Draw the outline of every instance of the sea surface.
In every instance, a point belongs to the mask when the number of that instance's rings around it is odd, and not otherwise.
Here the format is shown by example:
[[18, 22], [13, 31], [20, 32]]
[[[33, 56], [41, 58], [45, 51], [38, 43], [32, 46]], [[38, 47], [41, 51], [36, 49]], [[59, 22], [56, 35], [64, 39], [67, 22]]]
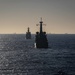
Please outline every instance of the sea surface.
[[0, 75], [58, 75], [58, 72], [61, 71], [65, 73], [64, 75], [75, 75], [75, 34], [51, 34], [47, 35], [49, 46], [49, 48], [47, 49], [38, 49], [34, 48], [35, 39], [35, 35], [32, 35], [32, 39], [29, 40], [25, 39], [25, 34], [0, 34]]

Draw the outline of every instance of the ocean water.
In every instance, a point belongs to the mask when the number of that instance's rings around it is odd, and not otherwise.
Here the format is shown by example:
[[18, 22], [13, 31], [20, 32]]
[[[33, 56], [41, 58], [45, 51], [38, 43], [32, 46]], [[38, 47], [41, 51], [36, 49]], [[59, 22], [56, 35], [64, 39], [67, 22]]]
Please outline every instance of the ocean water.
[[29, 40], [25, 39], [25, 34], [0, 34], [0, 75], [58, 75], [56, 74], [60, 71], [67, 73], [64, 75], [75, 75], [75, 35], [73, 34], [53, 34], [47, 35], [49, 46], [49, 48], [47, 49], [38, 49], [34, 48], [35, 37], [36, 36], [32, 35], [32, 39]]

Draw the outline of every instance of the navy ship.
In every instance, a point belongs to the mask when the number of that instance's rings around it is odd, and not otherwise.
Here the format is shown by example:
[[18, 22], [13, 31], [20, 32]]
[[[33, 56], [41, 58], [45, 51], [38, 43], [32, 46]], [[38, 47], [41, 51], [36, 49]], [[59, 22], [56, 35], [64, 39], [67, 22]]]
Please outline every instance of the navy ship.
[[43, 24], [42, 17], [39, 25], [40, 25], [40, 31], [38, 32], [36, 32], [35, 39], [35, 47], [38, 48], [48, 48], [48, 42], [46, 32], [43, 32], [42, 26]]
[[31, 34], [29, 26], [26, 33], [26, 39], [31, 39]]

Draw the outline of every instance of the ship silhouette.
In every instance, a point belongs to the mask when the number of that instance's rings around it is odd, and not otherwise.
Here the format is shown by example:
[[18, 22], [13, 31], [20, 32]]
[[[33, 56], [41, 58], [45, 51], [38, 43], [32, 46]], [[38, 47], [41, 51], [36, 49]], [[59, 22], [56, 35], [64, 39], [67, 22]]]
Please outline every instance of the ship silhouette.
[[42, 17], [40, 23], [39, 21], [40, 25], [39, 23], [40, 27], [40, 31], [38, 32], [36, 32], [35, 39], [35, 47], [38, 48], [48, 48], [48, 42], [46, 32], [43, 32], [42, 26], [43, 24]]
[[29, 26], [26, 33], [26, 39], [31, 39], [31, 34]]

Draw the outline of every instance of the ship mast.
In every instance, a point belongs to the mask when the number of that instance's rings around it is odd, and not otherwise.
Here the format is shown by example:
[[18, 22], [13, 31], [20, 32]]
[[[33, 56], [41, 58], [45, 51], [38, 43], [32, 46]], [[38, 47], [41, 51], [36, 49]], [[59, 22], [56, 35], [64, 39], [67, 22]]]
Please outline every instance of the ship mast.
[[28, 33], [29, 31], [29, 26], [28, 28]]
[[40, 33], [42, 33], [42, 24], [43, 22], [41, 17], [40, 26]]

